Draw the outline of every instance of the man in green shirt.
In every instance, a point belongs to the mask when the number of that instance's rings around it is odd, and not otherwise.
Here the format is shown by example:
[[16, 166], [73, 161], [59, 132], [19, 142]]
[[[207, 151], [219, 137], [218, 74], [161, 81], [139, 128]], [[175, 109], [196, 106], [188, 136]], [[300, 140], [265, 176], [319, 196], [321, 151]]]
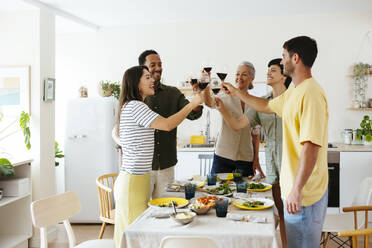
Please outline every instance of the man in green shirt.
[[[139, 65], [144, 65], [148, 67], [151, 74], [155, 81], [154, 83], [155, 93], [153, 96], [149, 96], [145, 99], [145, 103], [155, 112], [166, 118], [176, 113], [189, 103], [189, 102], [181, 92], [175, 87], [165, 85], [160, 82], [162, 71], [162, 62], [157, 52], [153, 50], [146, 50], [138, 57]], [[174, 180], [174, 167], [177, 162], [177, 127], [171, 131], [167, 132], [168, 131], [155, 130], [155, 139], [154, 154], [152, 166], [151, 180], [152, 194], [152, 198], [158, 198], [165, 190], [166, 185]], [[202, 114], [202, 106], [198, 106], [186, 117], [190, 120], [198, 119]]]

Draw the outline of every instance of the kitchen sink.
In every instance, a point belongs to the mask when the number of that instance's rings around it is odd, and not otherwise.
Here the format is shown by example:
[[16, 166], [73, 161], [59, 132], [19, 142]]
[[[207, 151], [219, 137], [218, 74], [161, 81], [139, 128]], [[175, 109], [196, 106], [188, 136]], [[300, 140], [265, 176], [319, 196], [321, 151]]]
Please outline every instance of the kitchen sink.
[[332, 144], [333, 143], [328, 143], [328, 148], [336, 148], [338, 147]]
[[183, 147], [186, 148], [210, 148], [214, 147], [214, 144], [212, 143], [210, 144], [187, 144]]

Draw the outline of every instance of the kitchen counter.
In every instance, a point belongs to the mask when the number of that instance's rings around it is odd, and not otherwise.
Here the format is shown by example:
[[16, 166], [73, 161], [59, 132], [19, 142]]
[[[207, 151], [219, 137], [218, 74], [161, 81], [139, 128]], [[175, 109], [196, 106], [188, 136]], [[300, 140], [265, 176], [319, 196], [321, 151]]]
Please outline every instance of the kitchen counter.
[[346, 152], [372, 152], [372, 146], [360, 145], [348, 145], [341, 143], [331, 143], [337, 148], [328, 148], [328, 151]]
[[[372, 146], [360, 145], [348, 145], [341, 143], [332, 143], [333, 146], [337, 146], [334, 148], [328, 148], [328, 151], [343, 152], [372, 152]], [[185, 148], [181, 146], [180, 146], [176, 148], [178, 152], [214, 152], [215, 148], [213, 147], [205, 147]], [[261, 142], [259, 151], [264, 153], [265, 149], [265, 144]]]
[[[215, 148], [216, 147], [202, 147], [186, 148], [182, 146], [178, 146], [177, 149], [178, 152], [214, 152]], [[260, 152], [264, 152], [265, 150], [265, 143], [260, 143], [260, 147], [259, 150]]]

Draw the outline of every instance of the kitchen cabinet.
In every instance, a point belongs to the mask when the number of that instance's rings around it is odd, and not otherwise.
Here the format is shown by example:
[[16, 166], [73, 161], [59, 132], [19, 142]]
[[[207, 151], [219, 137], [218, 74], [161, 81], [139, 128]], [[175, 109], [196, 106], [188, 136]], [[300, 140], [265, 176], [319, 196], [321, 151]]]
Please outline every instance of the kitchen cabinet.
[[[196, 148], [192, 148], [196, 150], [193, 150], [189, 149], [185, 151], [178, 151], [177, 155], [178, 161], [178, 162], [175, 168], [175, 179], [178, 180], [192, 178], [193, 175], [199, 175], [200, 171], [200, 163], [198, 157], [199, 154], [214, 154], [214, 149], [208, 149], [210, 150], [202, 149], [204, 150], [199, 150]], [[190, 150], [192, 151], [187, 151]]]
[[[179, 149], [177, 154], [178, 162], [175, 168], [175, 180], [179, 180], [187, 178], [191, 178], [194, 175], [199, 175], [200, 171], [200, 163], [198, 157], [199, 154], [214, 154], [214, 148], [188, 148], [186, 149]], [[262, 170], [266, 175], [265, 159], [265, 155], [264, 151], [259, 151], [259, 158]]]
[[[340, 152], [340, 209], [342, 212], [342, 208], [345, 207], [351, 206], [354, 197], [357, 193], [357, 190], [361, 181], [367, 177], [372, 177], [372, 163], [371, 165], [372, 157], [372, 152]], [[372, 221], [372, 217], [368, 220]]]
[[28, 248], [28, 239], [32, 237], [32, 225], [31, 218], [30, 205], [32, 200], [31, 177], [31, 160], [26, 160], [19, 162], [12, 162], [15, 169], [15, 178], [29, 178], [30, 180], [29, 193], [21, 196], [11, 197], [3, 197], [0, 201], [0, 248]]

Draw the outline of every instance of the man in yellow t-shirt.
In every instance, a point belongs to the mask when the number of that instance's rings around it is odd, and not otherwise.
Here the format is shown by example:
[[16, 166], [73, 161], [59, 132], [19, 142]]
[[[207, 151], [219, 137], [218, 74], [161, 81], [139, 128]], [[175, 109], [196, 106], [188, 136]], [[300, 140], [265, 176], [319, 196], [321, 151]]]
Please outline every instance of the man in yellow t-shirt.
[[326, 97], [321, 87], [312, 76], [311, 69], [317, 55], [317, 45], [315, 40], [306, 36], [299, 36], [285, 42], [283, 46], [283, 56], [282, 63], [284, 67], [284, 74], [291, 77], [293, 84], [280, 96], [270, 101], [250, 95], [246, 92], [241, 92], [228, 83], [223, 83], [225, 92], [236, 96], [258, 111], [268, 113], [275, 113], [282, 117], [283, 123], [283, 144], [282, 165], [280, 175], [280, 186], [285, 205], [284, 215], [288, 248], [312, 248], [319, 247], [321, 232], [326, 212], [328, 200], [328, 179], [327, 156], [328, 130], [328, 106]]

